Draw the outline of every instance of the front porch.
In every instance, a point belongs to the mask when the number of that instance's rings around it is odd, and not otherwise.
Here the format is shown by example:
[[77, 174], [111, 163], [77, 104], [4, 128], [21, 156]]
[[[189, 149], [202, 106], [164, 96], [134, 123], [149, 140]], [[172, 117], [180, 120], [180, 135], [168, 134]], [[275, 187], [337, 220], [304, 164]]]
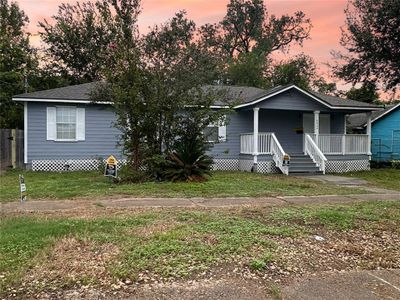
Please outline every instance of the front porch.
[[[295, 112], [287, 113], [287, 119], [283, 118], [278, 111], [267, 111], [260, 114], [260, 108], [256, 107], [253, 110], [253, 132], [244, 133], [240, 134], [240, 155], [252, 156], [253, 164], [252, 170], [257, 171], [259, 157], [269, 157], [281, 172], [288, 175], [293, 170], [301, 174], [302, 167], [305, 171], [317, 170], [321, 173], [332, 172], [340, 172], [369, 169], [369, 160], [371, 153], [371, 113], [367, 111], [367, 134], [346, 134], [346, 118], [344, 113], [339, 114], [325, 112], [321, 115], [321, 111], [305, 112]], [[260, 127], [265, 130], [272, 119], [274, 132], [259, 131]], [[269, 120], [260, 119], [260, 115], [268, 118]], [[307, 166], [306, 159], [311, 159]], [[302, 123], [299, 127], [299, 118]], [[288, 161], [288, 157], [294, 158]]]

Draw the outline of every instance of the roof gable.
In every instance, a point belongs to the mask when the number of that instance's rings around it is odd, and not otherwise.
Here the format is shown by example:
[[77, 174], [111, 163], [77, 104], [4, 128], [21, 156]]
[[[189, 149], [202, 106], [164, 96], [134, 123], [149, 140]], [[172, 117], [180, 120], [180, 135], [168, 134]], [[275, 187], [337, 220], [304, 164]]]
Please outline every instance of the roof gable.
[[394, 106], [382, 111], [381, 112], [381, 113], [377, 115], [377, 116], [373, 118], [372, 122], [374, 122], [378, 120], [383, 117], [388, 115], [395, 111], [395, 110], [400, 109], [400, 103], [399, 103], [395, 105]]
[[282, 93], [290, 90], [295, 89], [300, 92], [309, 97], [310, 100], [316, 101], [330, 109], [342, 109], [376, 110], [382, 108], [379, 106], [373, 105], [359, 101], [344, 99], [338, 97], [326, 95], [312, 91], [305, 90], [300, 88], [295, 85], [289, 85], [285, 86], [281, 86], [268, 91], [265, 95], [261, 97], [250, 102], [244, 103], [237, 106], [236, 108], [239, 108], [251, 105], [253, 105], [271, 98]]

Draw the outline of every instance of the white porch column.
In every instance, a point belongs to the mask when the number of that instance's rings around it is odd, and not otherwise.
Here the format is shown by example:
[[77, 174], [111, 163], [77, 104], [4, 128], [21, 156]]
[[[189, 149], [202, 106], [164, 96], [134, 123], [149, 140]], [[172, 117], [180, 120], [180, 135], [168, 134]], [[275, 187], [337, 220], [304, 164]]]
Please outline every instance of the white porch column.
[[253, 148], [253, 160], [254, 164], [257, 164], [258, 146], [258, 138], [259, 120], [259, 108], [255, 107], [256, 108], [253, 108]]
[[367, 151], [369, 156], [371, 156], [371, 126], [372, 114], [371, 112], [367, 112], [366, 114], [367, 118], [366, 129], [366, 133], [368, 136], [368, 140]]
[[320, 123], [319, 119], [320, 111], [314, 111], [314, 127], [315, 141], [318, 146], [319, 135], [319, 131]]
[[342, 139], [341, 144], [342, 142], [342, 155], [345, 155], [346, 151], [346, 142], [347, 126], [347, 115], [344, 115], [344, 120], [343, 129], [344, 127]]

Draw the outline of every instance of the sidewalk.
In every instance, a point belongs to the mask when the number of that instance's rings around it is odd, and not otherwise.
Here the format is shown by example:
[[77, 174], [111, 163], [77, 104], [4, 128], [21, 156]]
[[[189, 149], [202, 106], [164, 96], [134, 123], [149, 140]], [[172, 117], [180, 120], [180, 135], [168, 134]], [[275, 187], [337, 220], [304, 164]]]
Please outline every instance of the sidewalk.
[[13, 202], [0, 204], [0, 213], [25, 212], [44, 212], [74, 210], [93, 209], [97, 207], [110, 208], [168, 207], [189, 207], [193, 208], [198, 207], [208, 208], [223, 207], [254, 206], [272, 207], [277, 206], [305, 204], [344, 203], [363, 201], [380, 201], [387, 200], [400, 201], [400, 192], [395, 193], [373, 194], [333, 195], [313, 196], [290, 196], [278, 197], [256, 198], [193, 198], [125, 198], [111, 199], [89, 200], [44, 200], [28, 201], [22, 204], [18, 202]]
[[283, 289], [283, 298], [287, 300], [318, 300], [316, 299], [333, 300], [345, 299], [352, 300], [369, 300], [392, 299], [400, 299], [400, 270], [376, 270], [372, 271], [346, 272], [341, 272], [325, 276], [320, 275], [302, 280]]

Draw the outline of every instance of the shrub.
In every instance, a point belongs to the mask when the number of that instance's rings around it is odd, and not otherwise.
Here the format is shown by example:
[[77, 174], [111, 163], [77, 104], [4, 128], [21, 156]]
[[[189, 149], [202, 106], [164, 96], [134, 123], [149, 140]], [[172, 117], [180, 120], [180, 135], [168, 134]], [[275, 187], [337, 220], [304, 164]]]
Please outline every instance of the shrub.
[[124, 183], [138, 183], [148, 181], [150, 178], [149, 173], [141, 170], [138, 171], [134, 170], [130, 164], [125, 164], [119, 169], [118, 174], [118, 178], [113, 180], [115, 181], [113, 182]]
[[396, 169], [400, 169], [400, 160], [392, 160], [391, 163], [392, 168]]
[[154, 178], [176, 182], [182, 181], [193, 182], [200, 182], [206, 180], [206, 176], [211, 176], [211, 166], [213, 162], [212, 158], [205, 154], [209, 146], [203, 141], [202, 136], [191, 135], [181, 137], [174, 145], [174, 150], [164, 156], [156, 155], [148, 161], [148, 165]]

